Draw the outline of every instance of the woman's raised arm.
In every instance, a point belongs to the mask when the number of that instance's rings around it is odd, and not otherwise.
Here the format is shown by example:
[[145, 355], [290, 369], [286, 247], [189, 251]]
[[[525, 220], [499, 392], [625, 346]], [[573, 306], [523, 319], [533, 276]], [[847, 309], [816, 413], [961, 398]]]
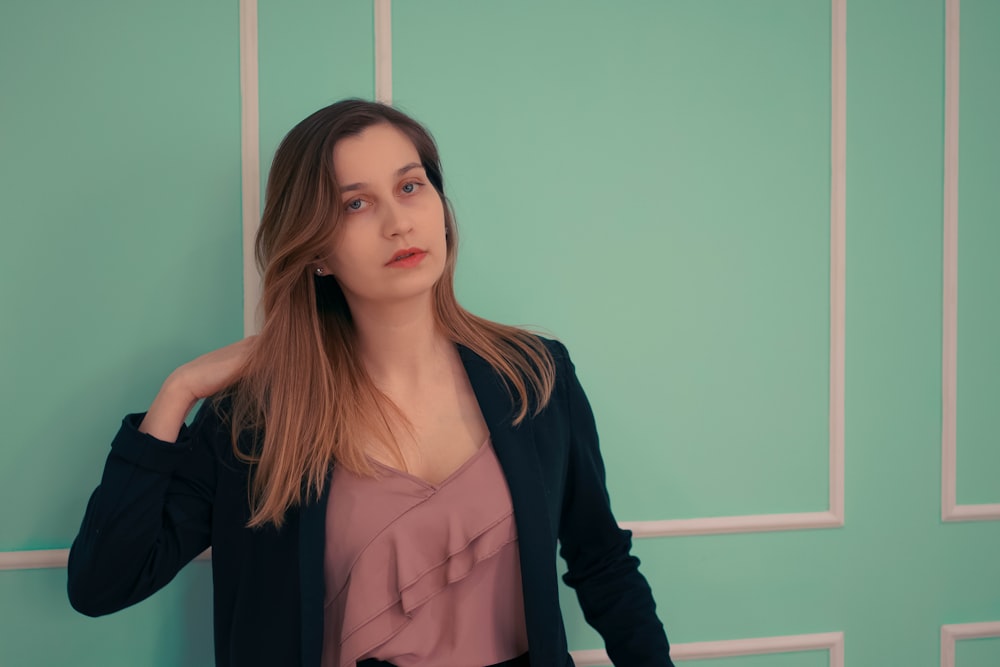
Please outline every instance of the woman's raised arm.
[[253, 340], [245, 340], [207, 354], [178, 368], [166, 381], [147, 413], [126, 416], [107, 457], [100, 485], [92, 492], [80, 530], [70, 550], [68, 569], [68, 596], [73, 607], [85, 615], [96, 616], [111, 613], [139, 602], [166, 585], [182, 567], [210, 545], [218, 448], [229, 444], [230, 431], [211, 400], [205, 401], [190, 428], [183, 423], [196, 401], [221, 390], [236, 379]]

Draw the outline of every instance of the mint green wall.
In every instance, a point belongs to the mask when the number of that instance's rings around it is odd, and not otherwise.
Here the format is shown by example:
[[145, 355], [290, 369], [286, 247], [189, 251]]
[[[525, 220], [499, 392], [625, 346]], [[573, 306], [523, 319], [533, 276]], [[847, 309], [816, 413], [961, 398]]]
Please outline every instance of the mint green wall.
[[956, 665], [982, 665], [983, 667], [1000, 665], [1000, 638], [971, 639], [959, 642], [956, 649]]
[[1000, 207], [997, 202], [997, 193], [1000, 188], [1000, 76], [998, 57], [1000, 3], [989, 0], [966, 0], [963, 9], [960, 159], [959, 263], [958, 452], [958, 502], [963, 503], [1000, 503], [1000, 438], [996, 426], [997, 407], [1000, 403], [1000, 353], [996, 350], [1000, 335]]
[[[460, 297], [474, 311], [508, 323], [537, 325], [568, 342], [598, 418], [618, 518], [628, 521], [825, 510], [828, 490], [827, 429], [829, 358], [830, 5], [828, 0], [601, 2], [594, 0], [397, 0], [393, 5], [393, 102], [427, 123], [439, 141], [461, 231]], [[0, 552], [68, 547], [122, 413], [144, 409], [170, 368], [242, 334], [238, 3], [73, 3], [48, 0], [0, 6], [0, 383], [6, 436], [0, 451]], [[642, 539], [635, 543], [674, 643], [844, 631], [847, 665], [938, 666], [941, 624], [1000, 620], [1000, 522], [940, 523], [944, 0], [851, 0], [848, 7], [847, 143], [846, 526], [827, 530]], [[991, 408], [1000, 402], [998, 215], [995, 184], [1000, 181], [1000, 10], [994, 0], [962, 1], [959, 295], [958, 501], [1000, 504], [1000, 449]], [[0, 665], [211, 665], [210, 571], [196, 562], [153, 599], [111, 617], [89, 620], [68, 608], [64, 569], [0, 571]], [[374, 95], [373, 12], [369, 1], [259, 1], [261, 157], [264, 169], [283, 132], [314, 109], [341, 97]], [[694, 661], [699, 667], [814, 667], [828, 664], [824, 651]], [[959, 641], [958, 667], [997, 667], [998, 639]], [[573, 649], [600, 648], [568, 591], [562, 599]]]
[[[186, 358], [241, 336], [239, 99], [237, 10], [234, 5], [186, 0], [171, 3], [67, 2], [5, 3], [0, 11], [0, 193], [3, 221], [0, 248], [0, 411], [6, 432], [0, 452], [0, 551], [66, 547], [77, 530], [88, 495], [98, 480], [109, 442], [124, 412], [139, 410], [152, 399], [160, 379]], [[0, 665], [61, 665], [205, 664], [211, 649], [210, 572], [201, 562], [181, 575], [167, 594], [104, 621], [87, 620], [67, 607], [64, 569], [0, 572]]]
[[[579, 3], [525, 0], [483, 4], [444, 1], [400, 2], [394, 8], [394, 103], [425, 119], [441, 141], [465, 245], [458, 284], [469, 307], [501, 321], [540, 324], [568, 342], [595, 407], [606, 443], [611, 485], [629, 490], [615, 497], [619, 514], [636, 520], [821, 510], [827, 503], [829, 212], [829, 10], [820, 3], [788, 3], [787, 28], [762, 44], [759, 34], [773, 19], [753, 3], [734, 3], [725, 12], [707, 11], [692, 3], [671, 3], [655, 9], [642, 3], [589, 3], [587, 12], [571, 10]], [[725, 418], [706, 418], [710, 406], [725, 406]], [[747, 476], [745, 470], [773, 466], [768, 475]], [[664, 472], [684, 470], [664, 485]], [[619, 335], [629, 341], [611, 352]], [[700, 491], [712, 479], [712, 493]]]

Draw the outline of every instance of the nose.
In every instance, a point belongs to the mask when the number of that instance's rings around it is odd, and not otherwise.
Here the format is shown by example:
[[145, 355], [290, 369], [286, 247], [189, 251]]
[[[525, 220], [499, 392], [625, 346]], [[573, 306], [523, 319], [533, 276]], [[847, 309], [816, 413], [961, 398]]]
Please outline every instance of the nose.
[[409, 213], [401, 204], [394, 199], [389, 199], [382, 207], [382, 223], [383, 233], [387, 238], [403, 235], [411, 231], [413, 226]]

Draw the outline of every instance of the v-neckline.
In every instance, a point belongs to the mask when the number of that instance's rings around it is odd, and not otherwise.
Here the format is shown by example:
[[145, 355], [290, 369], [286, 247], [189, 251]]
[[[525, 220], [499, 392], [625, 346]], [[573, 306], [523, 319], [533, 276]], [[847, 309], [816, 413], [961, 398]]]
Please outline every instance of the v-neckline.
[[488, 434], [485, 441], [479, 446], [475, 452], [471, 455], [458, 467], [437, 484], [432, 483], [420, 477], [394, 467], [388, 465], [369, 457], [371, 462], [377, 466], [395, 475], [412, 481], [435, 492], [437, 492], [469, 467], [482, 455], [483, 451], [489, 447], [491, 438]]
[[[553, 544], [557, 543], [552, 524], [546, 520], [543, 509], [549, 502], [530, 417], [518, 428], [512, 422], [517, 410], [506, 382], [479, 354], [461, 344], [456, 344], [490, 433], [489, 444], [502, 470], [510, 490], [518, 533], [519, 559], [525, 581], [523, 587], [525, 607], [532, 610], [529, 626], [529, 651], [539, 664], [549, 665], [564, 662], [563, 648], [554, 634], [537, 631], [544, 619], [559, 618], [559, 588], [555, 569]], [[318, 499], [303, 504], [299, 526], [299, 548], [301, 641], [303, 665], [320, 664], [323, 636], [323, 558], [326, 535], [325, 518], [331, 484], [329, 476]], [[332, 475], [337, 466], [332, 466], [327, 474]]]

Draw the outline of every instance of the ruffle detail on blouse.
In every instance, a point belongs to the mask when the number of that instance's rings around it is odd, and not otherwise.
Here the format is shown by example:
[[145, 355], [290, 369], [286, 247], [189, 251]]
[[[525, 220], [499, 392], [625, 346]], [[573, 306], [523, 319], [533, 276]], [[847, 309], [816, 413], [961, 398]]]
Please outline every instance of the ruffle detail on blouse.
[[[477, 564], [496, 555], [503, 547], [518, 539], [510, 514], [499, 522], [474, 539], [464, 548], [448, 556], [444, 561], [412, 579], [410, 583], [401, 587], [399, 604], [403, 613], [408, 617], [412, 617], [414, 611], [450, 584], [457, 582], [469, 575]], [[397, 571], [397, 580], [403, 580], [403, 571]]]
[[[341, 629], [337, 664], [343, 667], [354, 667], [356, 661], [384, 644], [404, 629], [419, 609], [450, 586], [470, 575], [479, 564], [492, 558], [518, 539], [509, 497], [504, 486], [502, 495], [484, 490], [483, 481], [489, 470], [489, 458], [478, 455], [468, 468], [426, 497], [416, 500], [389, 525], [377, 531], [340, 580], [336, 591], [330, 591], [326, 612]], [[414, 480], [400, 477], [392, 483], [419, 484]]]

